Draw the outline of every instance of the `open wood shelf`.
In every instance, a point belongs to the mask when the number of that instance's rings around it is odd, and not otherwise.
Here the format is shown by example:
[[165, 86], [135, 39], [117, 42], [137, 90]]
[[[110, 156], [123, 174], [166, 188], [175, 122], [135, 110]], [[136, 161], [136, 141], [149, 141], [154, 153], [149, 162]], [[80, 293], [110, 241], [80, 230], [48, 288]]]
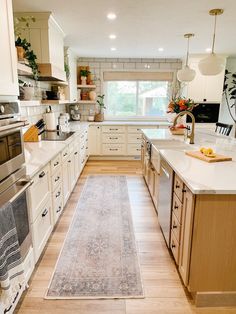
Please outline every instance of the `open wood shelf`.
[[96, 85], [77, 85], [77, 88], [91, 89], [95, 89], [96, 87]]
[[81, 104], [96, 104], [96, 101], [88, 100], [78, 100], [77, 102]]
[[31, 76], [33, 75], [32, 70], [29, 66], [23, 63], [18, 62], [17, 65], [17, 67], [18, 75], [27, 76]]
[[56, 104], [63, 104], [70, 103], [70, 101], [68, 100], [43, 100], [41, 101], [42, 105], [49, 105], [53, 104], [51, 105]]

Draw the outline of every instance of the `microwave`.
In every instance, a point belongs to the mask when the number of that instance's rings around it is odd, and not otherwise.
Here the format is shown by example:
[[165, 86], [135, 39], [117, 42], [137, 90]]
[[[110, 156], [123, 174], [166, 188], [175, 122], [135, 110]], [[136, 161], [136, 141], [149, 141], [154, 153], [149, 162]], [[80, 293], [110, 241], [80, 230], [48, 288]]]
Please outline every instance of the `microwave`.
[[[214, 123], [218, 122], [219, 116], [220, 107], [220, 103], [200, 103], [195, 107], [193, 108], [192, 112], [195, 118], [195, 122], [198, 123]], [[188, 115], [187, 118], [186, 122], [191, 122], [191, 119]]]

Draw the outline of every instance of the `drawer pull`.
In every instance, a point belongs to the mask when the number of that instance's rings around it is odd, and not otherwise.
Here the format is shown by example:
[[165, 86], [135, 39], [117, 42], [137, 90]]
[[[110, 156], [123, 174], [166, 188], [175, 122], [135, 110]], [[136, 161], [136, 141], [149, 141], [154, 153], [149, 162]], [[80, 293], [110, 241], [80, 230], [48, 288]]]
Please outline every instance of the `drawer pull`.
[[113, 151], [118, 151], [118, 149], [111, 149], [111, 148], [108, 150]]
[[48, 213], [48, 209], [45, 209], [43, 213], [42, 212], [42, 217], [45, 217]]
[[74, 154], [75, 155], [79, 154], [78, 153], [77, 150]]
[[83, 145], [81, 148], [81, 150], [83, 150], [85, 146]]
[[86, 147], [86, 151], [88, 148], [89, 147]]
[[173, 244], [172, 243], [171, 248], [175, 248], [176, 246], [177, 245]]
[[56, 177], [54, 181], [57, 182], [60, 178], [58, 175], [57, 178]]
[[63, 157], [65, 157], [69, 154], [67, 153], [65, 153], [64, 152]]
[[83, 164], [85, 160], [84, 158], [81, 163]]
[[56, 213], [59, 213], [61, 211], [62, 207], [60, 205], [56, 211]]
[[177, 229], [177, 226], [175, 225], [173, 225], [173, 229]]
[[68, 163], [71, 163], [71, 160], [68, 160]]
[[113, 131], [118, 131], [118, 129], [116, 128], [111, 128], [108, 130]]
[[54, 167], [56, 167], [59, 163], [59, 162], [58, 160], [55, 164], [54, 162]]
[[182, 192], [185, 193], [188, 191], [185, 189], [183, 189]]
[[118, 139], [117, 137], [109, 137], [109, 139], [119, 140]]
[[175, 204], [174, 209], [178, 209], [180, 207], [176, 205]]
[[61, 192], [59, 190], [56, 195], [56, 199], [57, 198], [60, 196]]
[[141, 151], [141, 149], [136, 149], [136, 151]]
[[180, 188], [180, 185], [177, 183], [175, 186], [176, 189]]
[[45, 172], [43, 171], [39, 174], [39, 178], [43, 178], [45, 176]]

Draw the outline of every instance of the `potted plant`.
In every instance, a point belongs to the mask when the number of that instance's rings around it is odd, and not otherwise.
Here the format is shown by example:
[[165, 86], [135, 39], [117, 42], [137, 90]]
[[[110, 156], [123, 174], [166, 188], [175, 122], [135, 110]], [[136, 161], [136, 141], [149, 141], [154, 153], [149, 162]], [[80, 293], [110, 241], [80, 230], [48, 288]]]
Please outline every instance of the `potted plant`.
[[98, 100], [97, 98], [97, 103], [99, 108], [99, 112], [95, 115], [95, 120], [96, 122], [100, 122], [104, 121], [104, 109], [106, 109], [104, 102], [104, 99], [105, 95], [103, 94], [104, 95], [99, 95], [97, 96]]
[[83, 85], [87, 85], [87, 77], [91, 72], [85, 69], [81, 69], [80, 72], [81, 84]]

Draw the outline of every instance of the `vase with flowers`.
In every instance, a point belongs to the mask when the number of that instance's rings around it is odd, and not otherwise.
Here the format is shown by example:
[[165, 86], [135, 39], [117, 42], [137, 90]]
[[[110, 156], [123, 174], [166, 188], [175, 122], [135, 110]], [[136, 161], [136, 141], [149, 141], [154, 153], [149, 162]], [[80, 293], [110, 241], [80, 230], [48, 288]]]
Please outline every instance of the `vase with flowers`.
[[[167, 111], [167, 118], [169, 122], [173, 122], [178, 113], [179, 113], [182, 111], [192, 111], [192, 110], [195, 106], [195, 104], [193, 100], [191, 99], [187, 99], [180, 97], [177, 98], [172, 100], [171, 101], [168, 106]], [[180, 124], [184, 124], [184, 123], [181, 116], [178, 121], [179, 123]]]

